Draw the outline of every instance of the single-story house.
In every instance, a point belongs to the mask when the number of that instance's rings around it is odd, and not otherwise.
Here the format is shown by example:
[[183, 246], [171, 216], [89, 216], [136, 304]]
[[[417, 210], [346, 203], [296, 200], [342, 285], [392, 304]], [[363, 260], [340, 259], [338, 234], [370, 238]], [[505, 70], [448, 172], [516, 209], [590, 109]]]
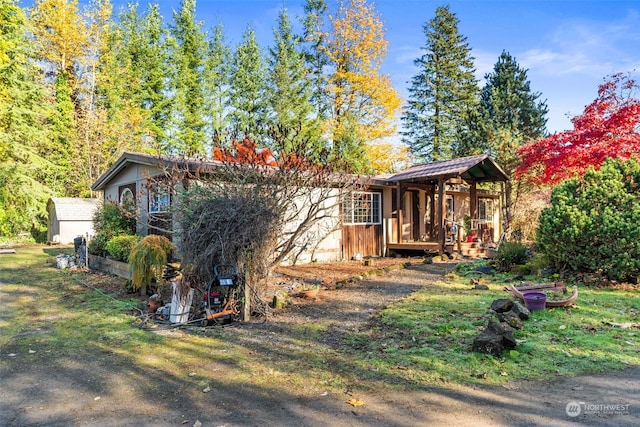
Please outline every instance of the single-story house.
[[[499, 192], [477, 188], [478, 184], [507, 181], [509, 176], [487, 155], [478, 155], [414, 166], [390, 177], [375, 177], [367, 179], [363, 189], [352, 194], [341, 203], [336, 204], [336, 210], [333, 215], [340, 225], [338, 229], [332, 229], [306, 258], [297, 258], [301, 262], [314, 260], [323, 261], [350, 259], [355, 256], [387, 256], [393, 251], [409, 250], [428, 251], [459, 251], [464, 254], [479, 255], [477, 249], [481, 242], [496, 241], [501, 231]], [[105, 201], [112, 201], [128, 207], [134, 204], [138, 213], [138, 233], [144, 235], [153, 233], [172, 222], [167, 209], [172, 202], [171, 193], [148, 191], [148, 178], [164, 174], [189, 172], [190, 177], [205, 174], [219, 166], [220, 162], [158, 156], [126, 152], [92, 186], [92, 190], [103, 192]]]
[[47, 203], [48, 221], [48, 241], [55, 243], [73, 243], [76, 237], [90, 235], [94, 234], [94, 215], [96, 211], [102, 204], [102, 200], [95, 198], [62, 198], [54, 197], [49, 199]]

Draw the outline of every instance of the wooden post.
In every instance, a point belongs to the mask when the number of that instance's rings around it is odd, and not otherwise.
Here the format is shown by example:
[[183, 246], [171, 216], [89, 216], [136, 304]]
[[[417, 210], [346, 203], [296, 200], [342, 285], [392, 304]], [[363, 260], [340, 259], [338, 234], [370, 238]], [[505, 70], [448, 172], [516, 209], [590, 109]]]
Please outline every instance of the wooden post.
[[436, 217], [435, 192], [435, 188], [432, 184], [430, 187], [430, 222], [429, 233], [431, 241], [434, 237], [434, 233], [436, 221]]
[[251, 293], [251, 288], [248, 284], [246, 280], [243, 280], [243, 284], [244, 288], [243, 290], [244, 294], [244, 298], [241, 313], [241, 317], [242, 321], [247, 322], [250, 320], [250, 315], [251, 311], [250, 306], [250, 301], [252, 296]]
[[402, 219], [403, 215], [402, 202], [402, 194], [401, 185], [398, 181], [396, 194], [397, 214], [397, 243], [402, 243]]
[[437, 211], [439, 216], [438, 221], [438, 240], [440, 244], [440, 252], [441, 254], [445, 252], [445, 238], [446, 240], [445, 232], [446, 228], [445, 219], [446, 219], [445, 204], [444, 197], [445, 199], [445, 180], [441, 176], [438, 180], [438, 207]]
[[470, 190], [470, 230], [466, 230], [467, 234], [470, 234], [473, 230], [473, 226], [475, 223], [478, 228], [478, 207], [477, 188], [477, 184], [475, 181], [471, 183]]
[[419, 202], [419, 230], [420, 240], [422, 240], [422, 237], [426, 235], [427, 233], [425, 225], [426, 205], [426, 197], [425, 193], [426, 193], [424, 189], [420, 189], [418, 194]]

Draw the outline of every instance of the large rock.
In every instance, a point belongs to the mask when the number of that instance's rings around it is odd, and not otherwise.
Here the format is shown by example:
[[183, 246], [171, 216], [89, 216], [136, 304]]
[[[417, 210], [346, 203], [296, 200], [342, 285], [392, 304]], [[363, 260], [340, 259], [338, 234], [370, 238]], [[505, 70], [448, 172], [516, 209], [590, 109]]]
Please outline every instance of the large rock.
[[480, 353], [491, 354], [497, 357], [500, 357], [505, 349], [514, 349], [517, 345], [513, 334], [513, 330], [508, 324], [499, 322], [493, 319], [490, 319], [485, 329], [474, 340], [472, 346], [472, 350]]
[[497, 313], [497, 316], [500, 321], [506, 323], [510, 326], [515, 329], [520, 329], [524, 326], [522, 320], [518, 314], [512, 310], [507, 312], [501, 313]]
[[490, 308], [497, 313], [503, 313], [511, 310], [511, 309], [513, 305], [513, 301], [509, 299], [505, 299], [501, 298], [502, 299], [497, 299], [492, 302]]
[[523, 304], [518, 301], [515, 301], [510, 311], [511, 312], [518, 316], [520, 319], [524, 320], [528, 320], [530, 316], [530, 310], [526, 308]]

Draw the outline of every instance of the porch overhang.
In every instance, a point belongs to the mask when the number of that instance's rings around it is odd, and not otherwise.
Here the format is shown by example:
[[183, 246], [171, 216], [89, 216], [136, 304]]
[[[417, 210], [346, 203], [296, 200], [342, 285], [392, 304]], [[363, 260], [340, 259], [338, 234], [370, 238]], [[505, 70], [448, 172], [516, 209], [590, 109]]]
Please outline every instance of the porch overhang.
[[[398, 229], [397, 233], [400, 240], [402, 235], [402, 204], [400, 203], [402, 190], [414, 185], [429, 186], [433, 189], [438, 187], [438, 204], [437, 208], [438, 216], [437, 227], [439, 248], [441, 252], [445, 252], [445, 228], [446, 228], [444, 207], [445, 184], [452, 180], [463, 181], [471, 185], [471, 198], [476, 197], [476, 184], [488, 182], [505, 182], [509, 180], [508, 175], [487, 154], [478, 155], [414, 166], [388, 178], [389, 184], [397, 186], [398, 208], [397, 223]], [[476, 208], [473, 199], [471, 205], [472, 215]]]
[[476, 182], [496, 182], [509, 180], [508, 175], [486, 154], [478, 155], [414, 166], [404, 171], [390, 177], [388, 180], [395, 183], [409, 183], [436, 184], [442, 180], [446, 181], [453, 178], [459, 178], [469, 183]]

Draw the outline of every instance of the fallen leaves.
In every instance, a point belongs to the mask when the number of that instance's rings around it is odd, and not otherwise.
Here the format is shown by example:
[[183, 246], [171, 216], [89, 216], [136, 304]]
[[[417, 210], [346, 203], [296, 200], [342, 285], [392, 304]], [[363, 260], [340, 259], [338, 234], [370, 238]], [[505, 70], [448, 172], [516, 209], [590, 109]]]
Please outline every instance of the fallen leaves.
[[353, 398], [349, 399], [348, 402], [346, 402], [355, 407], [357, 407], [362, 406], [364, 403], [364, 401]]

